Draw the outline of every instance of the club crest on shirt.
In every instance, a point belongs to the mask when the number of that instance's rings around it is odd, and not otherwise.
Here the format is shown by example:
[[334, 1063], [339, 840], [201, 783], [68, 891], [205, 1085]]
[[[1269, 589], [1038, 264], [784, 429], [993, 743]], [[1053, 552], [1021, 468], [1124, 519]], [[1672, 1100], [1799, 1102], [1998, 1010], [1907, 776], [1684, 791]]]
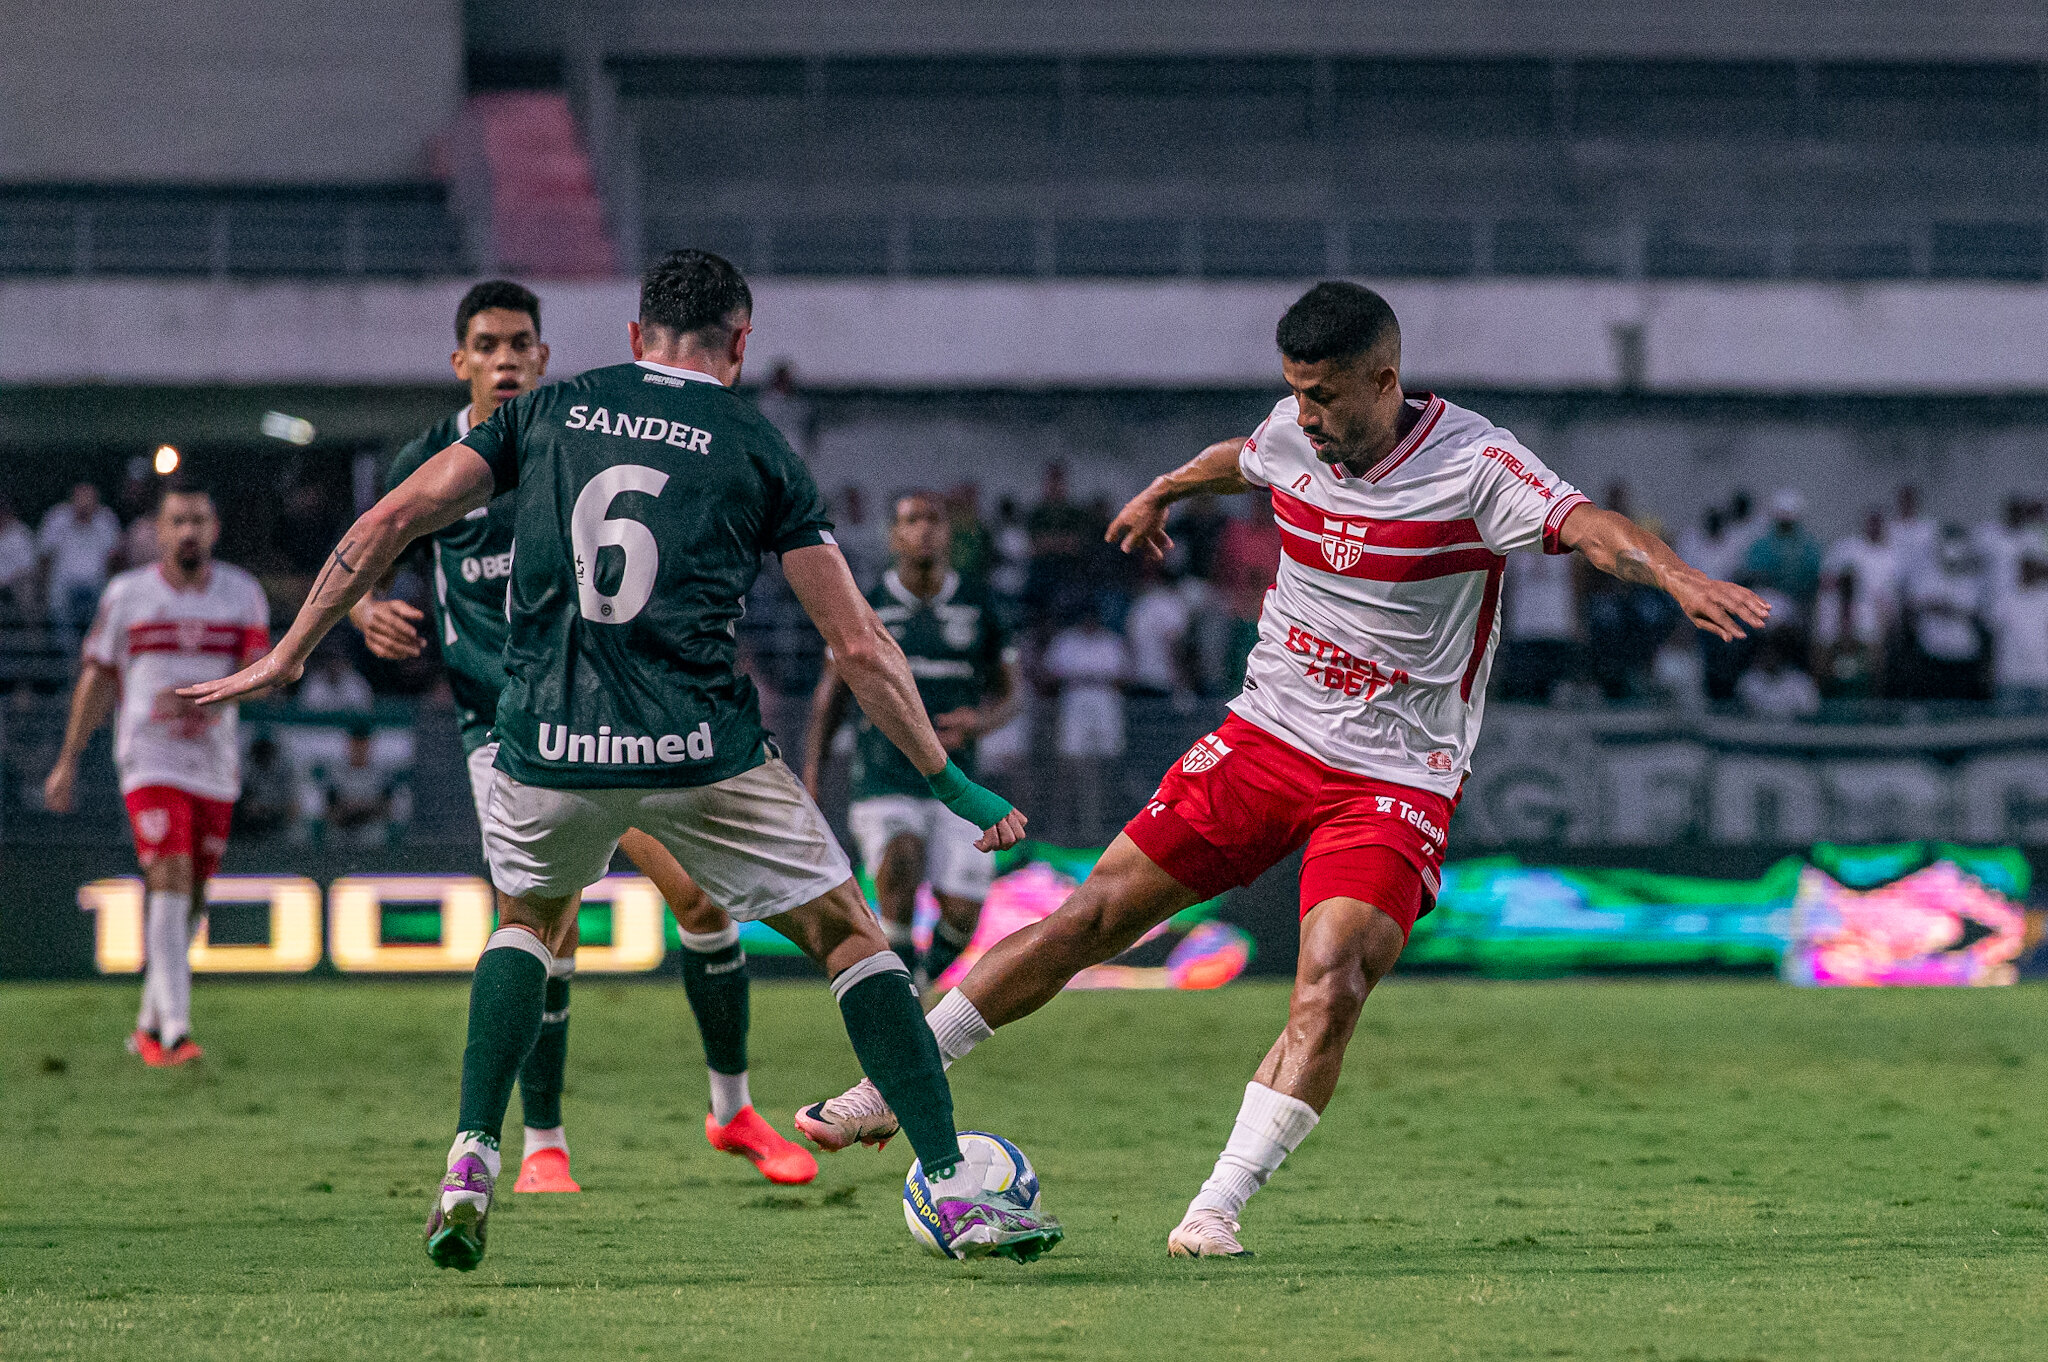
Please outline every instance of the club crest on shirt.
[[135, 816], [135, 828], [145, 842], [153, 844], [163, 840], [169, 829], [169, 811], [161, 808], [149, 808], [139, 811]]
[[1425, 763], [1428, 769], [1434, 772], [1443, 773], [1449, 772], [1453, 766], [1453, 758], [1450, 752], [1442, 750], [1428, 752]]
[[1327, 518], [1320, 540], [1324, 558], [1336, 572], [1344, 572], [1356, 565], [1362, 557], [1367, 542], [1362, 529], [1355, 530], [1348, 520]]
[[1189, 774], [1198, 774], [1214, 768], [1232, 749], [1215, 735], [1211, 734], [1198, 741], [1185, 755], [1181, 764], [1182, 770]]

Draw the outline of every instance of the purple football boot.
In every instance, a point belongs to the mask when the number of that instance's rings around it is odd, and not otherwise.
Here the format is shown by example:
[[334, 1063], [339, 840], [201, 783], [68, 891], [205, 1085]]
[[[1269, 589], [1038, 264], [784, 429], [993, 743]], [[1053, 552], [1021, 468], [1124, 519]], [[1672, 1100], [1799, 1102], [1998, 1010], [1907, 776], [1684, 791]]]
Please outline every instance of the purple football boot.
[[483, 1159], [476, 1152], [464, 1153], [447, 1172], [437, 1193], [425, 1237], [427, 1255], [437, 1266], [465, 1271], [476, 1269], [485, 1255], [488, 1214], [495, 1182]]

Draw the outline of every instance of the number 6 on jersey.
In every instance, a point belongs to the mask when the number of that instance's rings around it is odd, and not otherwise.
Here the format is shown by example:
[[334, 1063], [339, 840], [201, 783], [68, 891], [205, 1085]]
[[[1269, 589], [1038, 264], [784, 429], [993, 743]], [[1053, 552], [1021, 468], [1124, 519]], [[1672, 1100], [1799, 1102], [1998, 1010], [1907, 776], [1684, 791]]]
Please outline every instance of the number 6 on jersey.
[[[624, 624], [639, 614], [652, 595], [659, 563], [659, 550], [652, 532], [637, 520], [608, 515], [612, 502], [623, 492], [639, 492], [658, 497], [671, 475], [645, 465], [621, 464], [605, 469], [590, 480], [578, 496], [571, 513], [571, 531], [580, 613], [585, 619], [608, 624]], [[606, 594], [597, 587], [597, 552], [607, 546], [619, 548], [624, 559], [616, 593]]]

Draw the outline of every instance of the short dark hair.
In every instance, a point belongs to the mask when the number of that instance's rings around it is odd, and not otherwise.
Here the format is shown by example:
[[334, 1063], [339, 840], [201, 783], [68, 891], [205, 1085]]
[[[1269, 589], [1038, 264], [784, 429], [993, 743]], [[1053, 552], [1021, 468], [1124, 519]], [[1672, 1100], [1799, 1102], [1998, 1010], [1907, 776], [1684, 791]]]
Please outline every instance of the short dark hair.
[[679, 335], [700, 335], [706, 339], [732, 330], [734, 313], [751, 315], [752, 294], [739, 269], [717, 254], [695, 249], [670, 251], [645, 272], [641, 286], [639, 317], [641, 326], [658, 328]]
[[466, 345], [468, 326], [478, 314], [488, 309], [503, 309], [524, 312], [531, 317], [537, 336], [541, 328], [540, 304], [536, 295], [524, 286], [508, 280], [494, 279], [477, 284], [468, 290], [459, 304], [455, 319], [455, 332], [458, 346]]
[[209, 488], [181, 471], [158, 479], [156, 507], [160, 513], [165, 501], [172, 496], [198, 496], [207, 498], [212, 504], [215, 500]]
[[1393, 309], [1380, 294], [1361, 285], [1336, 280], [1318, 283], [1294, 303], [1282, 317], [1275, 332], [1278, 346], [1284, 356], [1299, 363], [1316, 363], [1331, 359], [1344, 359], [1374, 351], [1390, 340], [1398, 346], [1400, 331]]

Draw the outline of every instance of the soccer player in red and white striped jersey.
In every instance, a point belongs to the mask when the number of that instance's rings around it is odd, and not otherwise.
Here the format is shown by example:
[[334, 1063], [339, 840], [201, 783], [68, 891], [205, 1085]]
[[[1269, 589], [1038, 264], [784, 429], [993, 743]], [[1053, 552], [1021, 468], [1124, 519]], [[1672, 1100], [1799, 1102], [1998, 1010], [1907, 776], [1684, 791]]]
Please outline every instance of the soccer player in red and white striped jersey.
[[179, 687], [226, 677], [269, 649], [268, 605], [254, 577], [212, 557], [220, 526], [210, 495], [173, 484], [163, 495], [157, 513], [158, 562], [119, 574], [108, 584], [86, 642], [62, 748], [44, 787], [45, 806], [54, 812], [70, 812], [79, 760], [92, 732], [113, 712], [115, 719], [115, 760], [147, 889], [143, 1003], [128, 1047], [154, 1067], [179, 1065], [201, 1056], [190, 1034], [190, 940], [195, 904], [226, 848], [232, 809], [241, 789], [236, 707], [202, 708], [177, 694]]
[[[1253, 879], [1300, 848], [1301, 953], [1288, 1024], [1256, 1073], [1221, 1159], [1167, 1244], [1174, 1256], [1239, 1255], [1238, 1213], [1315, 1124], [1332, 1095], [1365, 996], [1394, 965], [1418, 916], [1434, 907], [1447, 833], [1481, 725], [1488, 672], [1498, 639], [1501, 572], [1509, 551], [1581, 552], [1597, 569], [1669, 592], [1697, 626], [1728, 640], [1764, 623], [1769, 608], [1746, 588], [1708, 578], [1626, 517], [1595, 507], [1503, 428], [1435, 396], [1403, 392], [1399, 324], [1381, 296], [1353, 283], [1320, 283], [1280, 320], [1277, 337], [1290, 394], [1252, 436], [1218, 443], [1129, 502], [1107, 532], [1127, 552], [1163, 553], [1169, 506], [1188, 495], [1251, 492], [1271, 496], [1285, 552], [1230, 719], [1190, 749], [1059, 911], [999, 942], [927, 1018], [949, 1063], [992, 1032], [1046, 1004], [1081, 969], [1116, 955], [1175, 912]], [[893, 1118], [867, 1083], [804, 1113], [836, 1146], [893, 1134]]]

